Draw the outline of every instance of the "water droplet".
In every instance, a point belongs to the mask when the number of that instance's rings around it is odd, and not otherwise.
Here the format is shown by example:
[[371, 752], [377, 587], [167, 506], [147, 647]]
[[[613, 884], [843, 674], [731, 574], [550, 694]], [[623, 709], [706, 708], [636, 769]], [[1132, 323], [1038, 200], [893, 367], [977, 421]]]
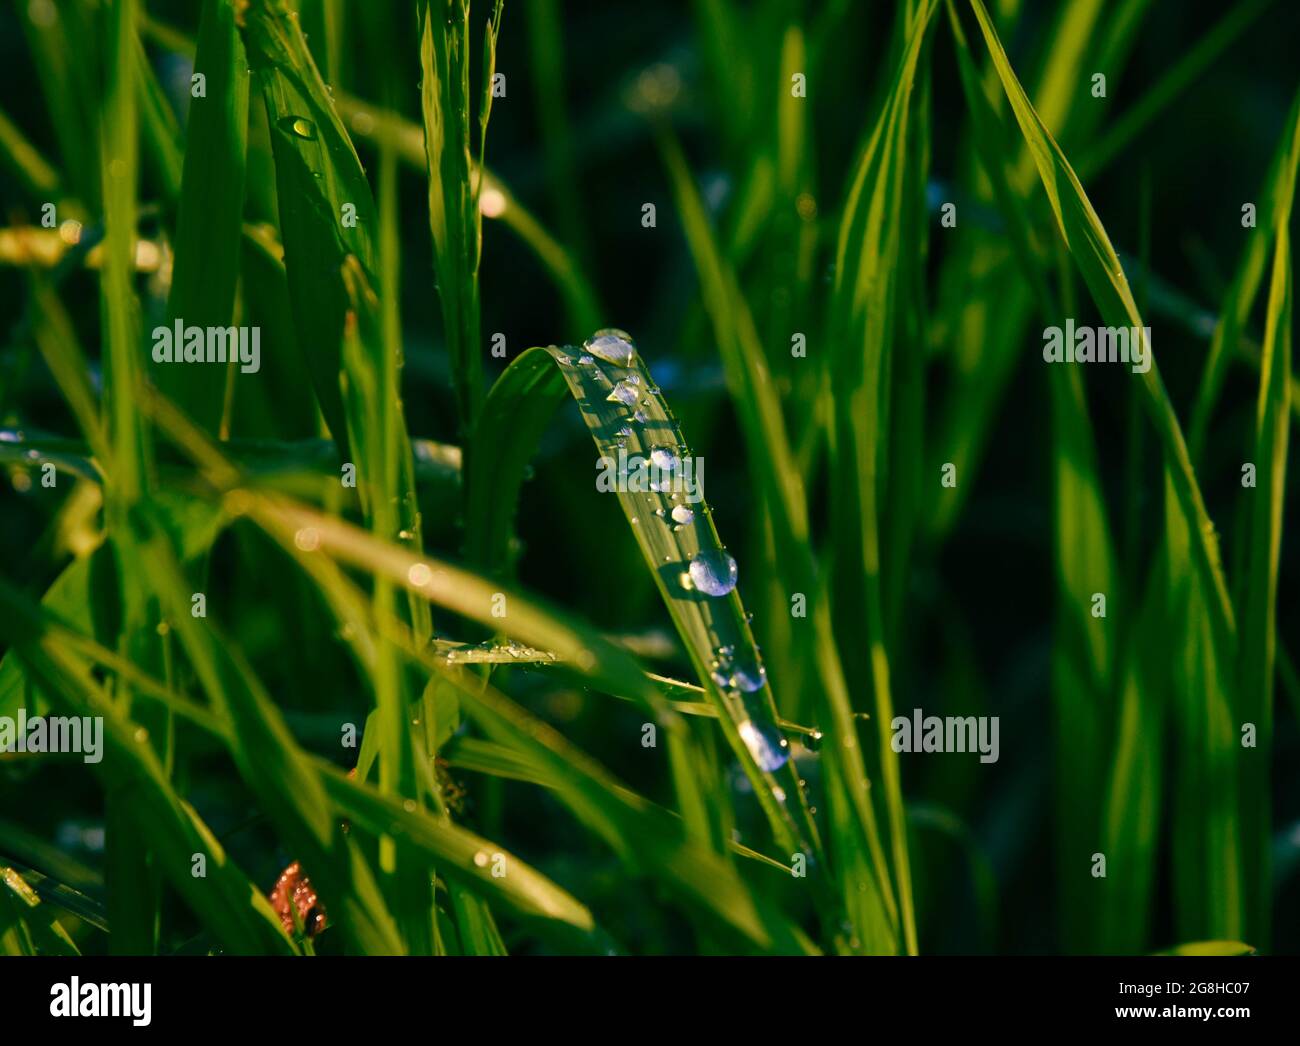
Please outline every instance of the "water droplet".
[[746, 693], [752, 693], [762, 688], [766, 682], [766, 668], [760, 664], [750, 661], [735, 666], [730, 681], [731, 686]]
[[481, 850], [476, 852], [473, 859], [476, 866], [481, 868], [486, 867], [489, 861], [489, 858], [486, 852]]
[[404, 810], [409, 813], [413, 813], [417, 810], [417, 805], [414, 799], [409, 798], [404, 801], [403, 806]]
[[591, 355], [584, 353], [579, 357], [578, 364], [586, 366], [594, 363], [594, 359]]
[[637, 409], [633, 415], [633, 419], [637, 422], [643, 424], [648, 421], [648, 416], [643, 409]]
[[279, 123], [282, 128], [297, 137], [308, 140], [314, 140], [317, 136], [316, 128], [313, 122], [304, 117], [285, 117]]
[[816, 752], [820, 750], [824, 735], [820, 730], [814, 729], [811, 734], [806, 735], [803, 742], [805, 747], [810, 751]]
[[663, 471], [674, 471], [680, 464], [677, 457], [671, 449], [661, 446], [652, 448], [650, 456], [651, 464], [656, 468]]
[[584, 344], [584, 348], [608, 362], [625, 367], [630, 365], [636, 354], [635, 345], [630, 335], [623, 331], [615, 328], [606, 328], [596, 332]]
[[638, 392], [634, 386], [626, 381], [619, 381], [613, 388], [606, 400], [621, 403], [627, 406], [635, 405], [639, 398]]
[[566, 366], [570, 365], [572, 361], [568, 355], [561, 355], [556, 358], [559, 363]]
[[694, 511], [684, 505], [679, 504], [674, 507], [671, 514], [674, 521], [683, 526], [688, 525], [694, 520]]
[[752, 720], [747, 720], [738, 725], [738, 732], [759, 768], [765, 772], [773, 772], [781, 768], [788, 761], [788, 753], [781, 748], [781, 740], [771, 728], [761, 727]]
[[711, 596], [724, 596], [735, 588], [738, 575], [737, 563], [730, 554], [720, 549], [706, 549], [699, 552], [692, 558], [689, 567], [689, 573], [697, 589]]

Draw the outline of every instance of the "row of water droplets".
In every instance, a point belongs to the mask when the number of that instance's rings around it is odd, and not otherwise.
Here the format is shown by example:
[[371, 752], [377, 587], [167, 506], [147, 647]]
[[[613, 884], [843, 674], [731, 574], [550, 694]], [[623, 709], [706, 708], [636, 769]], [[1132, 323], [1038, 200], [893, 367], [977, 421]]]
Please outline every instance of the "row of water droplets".
[[[763, 722], [768, 716], [753, 717], [751, 707], [760, 704], [757, 696], [766, 685], [766, 671], [751, 640], [739, 654], [734, 645], [715, 647], [710, 665], [712, 680], [723, 692], [738, 697], [748, 714], [738, 725], [738, 733], [760, 769], [770, 774], [784, 766], [789, 758], [789, 744], [774, 727]], [[624, 376], [613, 384], [607, 400], [630, 409], [630, 421], [617, 432], [614, 443], [621, 448], [633, 433], [632, 425], [646, 425], [650, 419], [641, 405], [643, 395], [657, 396], [659, 389], [643, 384], [637, 369], [637, 351], [631, 336], [616, 328], [605, 328], [588, 337], [577, 360], [578, 367], [594, 367], [596, 357], [625, 371]], [[691, 557], [679, 581], [684, 589], [714, 599], [726, 598], [735, 588], [738, 580], [738, 563], [723, 547], [703, 547]], [[650, 463], [661, 476], [677, 472], [681, 467], [680, 449], [648, 441]], [[681, 502], [670, 509], [658, 508], [654, 514], [677, 531], [695, 522], [695, 511]], [[651, 488], [662, 494], [671, 484], [652, 481]], [[560, 356], [560, 364], [573, 365], [570, 357]], [[673, 492], [674, 501], [681, 496]], [[640, 521], [632, 516], [633, 525]]]

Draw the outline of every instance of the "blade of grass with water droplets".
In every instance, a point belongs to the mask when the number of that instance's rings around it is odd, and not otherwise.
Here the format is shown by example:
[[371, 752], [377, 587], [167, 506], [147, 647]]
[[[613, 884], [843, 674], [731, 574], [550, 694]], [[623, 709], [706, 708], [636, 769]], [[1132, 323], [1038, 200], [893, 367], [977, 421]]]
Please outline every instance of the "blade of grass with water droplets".
[[255, 0], [245, 12], [244, 44], [265, 104], [274, 156], [281, 236], [298, 344], [303, 350], [325, 421], [345, 458], [349, 455], [347, 425], [340, 389], [341, 341], [348, 298], [341, 273], [346, 256], [355, 255], [371, 286], [376, 285], [376, 255], [371, 232], [377, 222], [374, 201], [360, 163], [294, 18], [283, 0]]
[[[822, 592], [813, 555], [803, 482], [787, 437], [781, 406], [751, 314], [709, 224], [706, 211], [678, 144], [666, 129], [660, 128], [660, 146], [670, 175], [683, 226], [699, 274], [701, 293], [717, 339], [729, 390], [752, 452], [749, 460], [771, 521], [775, 547], [783, 551], [774, 564], [786, 593], [803, 593], [812, 605], [811, 629], [802, 637], [800, 654], [809, 664], [808, 675], [818, 680], [829, 741], [823, 750], [829, 795], [843, 789], [848, 805], [831, 808], [832, 846], [856, 871], [835, 870], [862, 947], [877, 951], [895, 951], [898, 944], [897, 907], [889, 870], [880, 841], [848, 689], [831, 628], [831, 616]], [[876, 888], [859, 889], [862, 882]]]
[[628, 337], [620, 332], [600, 332], [582, 349], [531, 350], [516, 361], [494, 388], [483, 416], [480, 461], [472, 466], [469, 520], [493, 527], [470, 551], [492, 570], [501, 568], [510, 520], [488, 523], [488, 491], [495, 505], [514, 504], [525, 461], [567, 387], [579, 407], [605, 464], [603, 490], [615, 493], [702, 682], [724, 713], [723, 728], [751, 780], [782, 848], [816, 853], [816, 833], [788, 756], [788, 744], [775, 725], [776, 715], [762, 665], [734, 585], [735, 561], [724, 551], [703, 498], [702, 475], [650, 373]]

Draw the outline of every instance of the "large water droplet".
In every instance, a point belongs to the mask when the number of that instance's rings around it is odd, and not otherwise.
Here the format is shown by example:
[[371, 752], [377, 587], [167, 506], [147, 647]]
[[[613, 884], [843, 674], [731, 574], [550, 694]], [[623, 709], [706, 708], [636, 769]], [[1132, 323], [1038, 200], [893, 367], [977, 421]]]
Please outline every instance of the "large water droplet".
[[316, 125], [306, 117], [285, 117], [279, 121], [281, 127], [296, 137], [308, 140], [314, 140], [317, 136]]
[[765, 772], [773, 772], [781, 768], [788, 761], [788, 753], [782, 746], [779, 738], [773, 729], [760, 726], [752, 720], [747, 720], [738, 725], [738, 732], [759, 768]]
[[651, 449], [650, 460], [652, 465], [656, 468], [663, 471], [673, 471], [679, 466], [678, 458], [672, 450], [666, 447], [658, 446]]
[[630, 366], [636, 354], [635, 345], [630, 335], [623, 331], [615, 328], [606, 328], [596, 332], [584, 344], [584, 348], [608, 362], [624, 367]]
[[730, 554], [720, 549], [702, 550], [693, 557], [689, 566], [689, 573], [697, 589], [711, 596], [724, 596], [735, 588], [738, 575], [737, 563]]
[[637, 403], [639, 396], [637, 389], [627, 381], [619, 381], [612, 389], [607, 399], [608, 401], [621, 403], [627, 406], [631, 406]]
[[674, 521], [678, 524], [684, 526], [689, 524], [693, 521], [694, 515], [694, 511], [684, 505], [680, 504], [674, 507], [671, 514]]

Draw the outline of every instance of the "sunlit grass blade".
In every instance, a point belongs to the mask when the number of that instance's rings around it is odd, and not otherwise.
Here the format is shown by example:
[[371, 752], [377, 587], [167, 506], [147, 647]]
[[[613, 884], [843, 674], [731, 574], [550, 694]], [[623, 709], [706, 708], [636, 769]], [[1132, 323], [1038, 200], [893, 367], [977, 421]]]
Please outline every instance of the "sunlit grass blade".
[[[1056, 222], [1105, 321], [1113, 326], [1143, 327], [1124, 272], [1107, 235], [1071, 167], [1026, 96], [1008, 60], [981, 0], [971, 1], [997, 71], [1047, 193]], [[1190, 531], [1193, 562], [1207, 592], [1210, 619], [1216, 644], [1225, 652], [1235, 649], [1235, 619], [1223, 574], [1217, 540], [1190, 462], [1183, 435], [1152, 354], [1149, 369], [1141, 375], [1147, 409], [1160, 438], [1175, 494]]]
[[12, 867], [3, 865], [0, 869], [0, 953], [7, 954], [50, 955], [79, 955], [77, 947], [57, 920], [57, 912], [45, 904], [20, 873]]
[[1270, 945], [1272, 875], [1270, 867], [1270, 761], [1273, 733], [1273, 706], [1278, 619], [1277, 608], [1289, 437], [1293, 323], [1293, 277], [1289, 228], [1294, 190], [1294, 173], [1300, 157], [1300, 135], [1293, 142], [1288, 168], [1292, 173], [1278, 199], [1274, 227], [1274, 247], [1257, 405], [1253, 459], [1259, 483], [1252, 490], [1250, 553], [1243, 619], [1238, 713], [1243, 724], [1254, 724], [1258, 732], [1254, 746], [1242, 750], [1240, 797], [1247, 935], [1261, 947]]
[[[478, 561], [499, 570], [510, 520], [499, 508], [514, 503], [526, 460], [567, 387], [604, 459], [616, 470], [620, 461], [664, 468], [671, 478], [658, 490], [611, 471], [610, 489], [616, 494], [699, 677], [724, 713], [723, 730], [751, 780], [783, 850], [816, 849], [816, 832], [788, 756], [788, 743], [775, 727], [776, 713], [755, 644], [735, 588], [714, 597], [702, 592], [692, 579], [691, 561], [702, 552], [724, 566], [728, 560], [699, 487], [682, 489], [695, 473], [689, 448], [644, 362], [627, 339], [606, 333], [602, 340], [618, 347], [618, 364], [580, 349], [533, 350], [518, 359], [496, 385], [484, 410], [479, 447], [471, 476], [470, 518], [488, 534], [490, 544], [474, 543]], [[492, 523], [491, 513], [505, 521]]]
[[837, 872], [841, 887], [852, 881], [852, 893], [846, 896], [860, 947], [876, 951], [896, 951], [899, 937], [895, 894], [867, 789], [867, 776], [846, 680], [831, 630], [831, 614], [823, 595], [813, 555], [803, 483], [788, 440], [779, 400], [751, 314], [739, 290], [734, 272], [726, 265], [679, 146], [666, 132], [659, 137], [688, 242], [699, 274], [702, 296], [718, 343], [728, 387], [752, 453], [749, 461], [771, 520], [775, 546], [784, 552], [774, 565], [786, 593], [803, 593], [811, 604], [810, 633], [799, 636], [800, 655], [808, 664], [808, 676], [818, 679], [828, 741], [824, 753], [830, 795], [842, 787], [847, 797], [844, 807], [830, 812], [836, 860], [851, 864], [854, 871]]
[[[471, 156], [472, 129], [470, 107], [470, 5], [468, 0], [426, 0], [420, 6], [422, 87], [421, 92], [429, 190], [428, 206], [444, 332], [450, 358], [461, 433], [466, 439], [474, 428], [483, 393], [483, 369], [480, 344], [479, 262], [481, 251], [480, 197], [484, 186]], [[484, 65], [489, 81], [480, 115], [480, 156], [491, 97], [490, 71], [495, 49], [495, 24], [499, 24], [501, 5], [498, 1], [488, 32]]]
[[[901, 324], [899, 314], [906, 291], [899, 270], [903, 236], [913, 238], [912, 250], [922, 234], [885, 221], [885, 215], [910, 212], [914, 223], [925, 216], [906, 204], [910, 103], [923, 45], [938, 2], [917, 4], [913, 18], [900, 11], [902, 43], [898, 67], [880, 115], [868, 137], [852, 179], [839, 229], [832, 326], [835, 351], [832, 529], [838, 550], [833, 590], [840, 649], [856, 651], [846, 659], [851, 675], [859, 673], [871, 680], [891, 853], [906, 949], [915, 953], [917, 945], [898, 757], [891, 746], [893, 707], [883, 585], [880, 504], [890, 452], [890, 411], [889, 379]], [[850, 646], [848, 636], [861, 637]]]

